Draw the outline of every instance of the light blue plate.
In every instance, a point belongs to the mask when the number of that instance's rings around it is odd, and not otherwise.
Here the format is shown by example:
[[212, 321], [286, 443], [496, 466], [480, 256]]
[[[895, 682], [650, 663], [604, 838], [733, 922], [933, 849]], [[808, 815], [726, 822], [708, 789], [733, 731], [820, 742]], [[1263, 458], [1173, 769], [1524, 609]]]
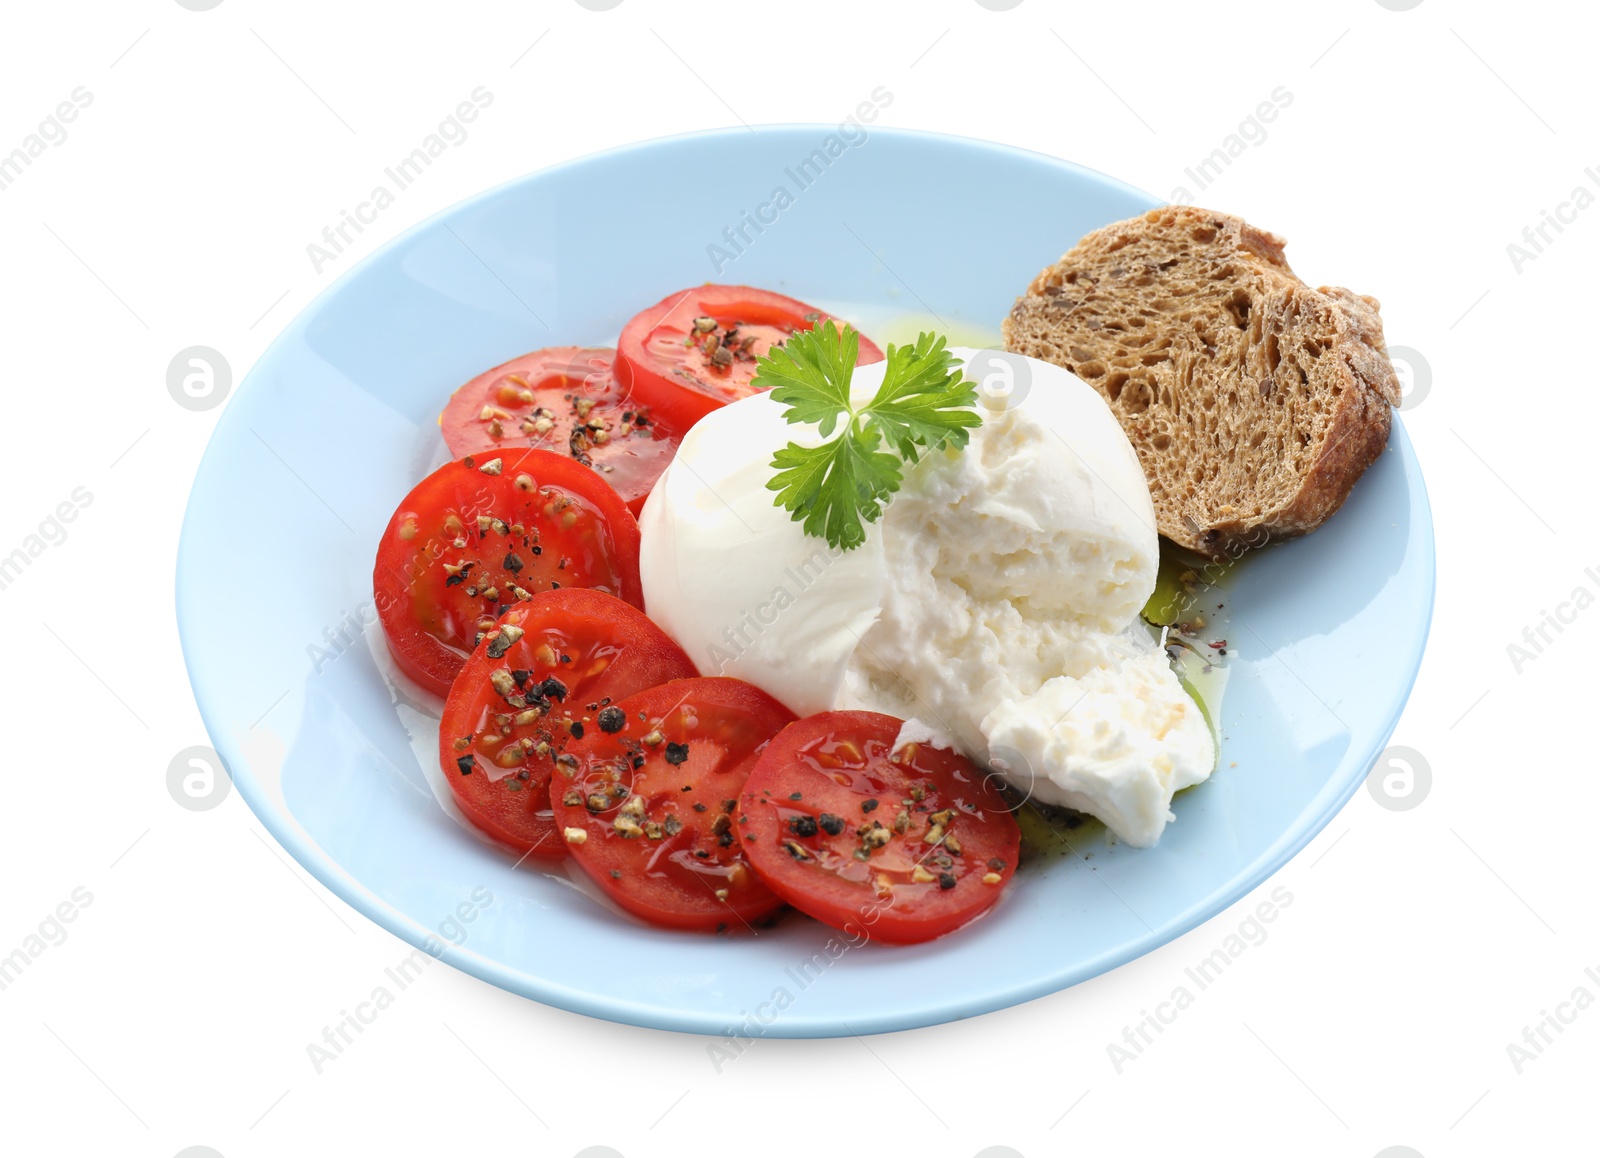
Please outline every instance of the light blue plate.
[[[1219, 773], [1176, 801], [1177, 819], [1154, 850], [1095, 846], [1024, 871], [992, 914], [961, 933], [919, 948], [865, 947], [828, 957], [829, 929], [796, 917], [755, 938], [695, 936], [653, 930], [616, 915], [573, 887], [479, 843], [435, 804], [367, 640], [348, 624], [370, 614], [374, 546], [393, 508], [436, 452], [436, 416], [451, 389], [483, 369], [542, 344], [610, 344], [628, 316], [681, 286], [714, 279], [770, 287], [819, 304], [857, 303], [866, 319], [901, 311], [935, 315], [952, 330], [992, 330], [1033, 275], [1088, 230], [1151, 207], [1148, 195], [1059, 160], [975, 141], [883, 129], [797, 177], [815, 149], [827, 159], [826, 126], [714, 132], [629, 147], [540, 172], [471, 199], [414, 228], [344, 275], [289, 326], [256, 365], [222, 416], [196, 476], [178, 555], [177, 612], [187, 663], [204, 721], [242, 796], [284, 847], [319, 880], [391, 932], [498, 986], [566, 1009], [639, 1025], [720, 1034], [739, 1027], [773, 1036], [823, 1036], [910, 1028], [980, 1014], [1067, 987], [1153, 949], [1234, 903], [1305, 846], [1354, 792], [1393, 730], [1423, 654], [1435, 582], [1431, 521], [1417, 460], [1398, 421], [1389, 447], [1338, 515], [1314, 536], [1260, 553], [1231, 582], [1233, 657]], [[717, 272], [709, 245], [732, 251], [745, 212], [774, 219], [744, 230], [737, 257]], [[760, 210], [784, 186], [793, 204]]]

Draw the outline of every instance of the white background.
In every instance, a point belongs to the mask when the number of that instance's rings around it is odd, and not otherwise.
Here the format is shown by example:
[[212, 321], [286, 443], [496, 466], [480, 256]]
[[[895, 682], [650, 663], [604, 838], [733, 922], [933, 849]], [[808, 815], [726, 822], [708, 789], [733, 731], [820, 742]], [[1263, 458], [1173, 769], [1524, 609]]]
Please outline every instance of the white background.
[[[1591, 1152], [1600, 1010], [1586, 1009], [1519, 1072], [1506, 1048], [1581, 985], [1600, 999], [1600, 945], [1593, 898], [1596, 798], [1594, 645], [1600, 612], [1584, 611], [1518, 672], [1506, 648], [1581, 585], [1599, 593], [1590, 465], [1596, 412], [1592, 282], [1600, 212], [1583, 210], [1518, 270], [1506, 247], [1581, 186], [1597, 193], [1592, 35], [1572, 6], [1334, 0], [1319, 4], [1071, 5], [1032, 0], [998, 13], [969, 0], [890, 4], [632, 0], [600, 13], [566, 0], [323, 3], [229, 0], [197, 13], [168, 0], [8, 5], [0, 40], [0, 153], [11, 149], [79, 85], [94, 101], [0, 196], [5, 415], [2, 556], [81, 486], [93, 496], [69, 530], [4, 591], [8, 793], [0, 819], [0, 956], [19, 946], [78, 887], [93, 899], [0, 999], [0, 1151], [170, 1156], [198, 1144], [227, 1156], [445, 1152], [571, 1155], [602, 1144], [624, 1155], [909, 1150], [963, 1158], [1000, 1145], [1027, 1157], [1107, 1148], [1216, 1154], [1374, 1155], [1401, 1144], [1424, 1156]], [[718, 1074], [703, 1039], [621, 1027], [547, 1009], [436, 965], [320, 1076], [305, 1049], [410, 950], [317, 886], [270, 841], [236, 794], [210, 813], [179, 809], [164, 782], [175, 752], [206, 741], [178, 652], [172, 562], [190, 478], [217, 415], [175, 406], [164, 373], [177, 350], [200, 342], [224, 352], [238, 379], [293, 314], [372, 247], [459, 198], [547, 164], [633, 140], [738, 122], [837, 121], [878, 84], [895, 94], [882, 123], [989, 138], [1069, 158], [1171, 198], [1176, 190], [1286, 235], [1301, 276], [1380, 296], [1390, 343], [1418, 351], [1432, 385], [1403, 415], [1425, 469], [1437, 524], [1441, 587], [1428, 658], [1395, 740], [1424, 754], [1433, 787], [1411, 811], [1384, 810], [1365, 790], [1274, 880], [1295, 898], [1257, 945], [1120, 1074], [1106, 1048], [1247, 917], [1259, 895], [1142, 960], [1061, 994], [961, 1024], [864, 1040], [761, 1042]], [[480, 84], [495, 104], [334, 266], [315, 273], [304, 247]], [[1281, 85], [1294, 101], [1203, 195], [1184, 176]]]

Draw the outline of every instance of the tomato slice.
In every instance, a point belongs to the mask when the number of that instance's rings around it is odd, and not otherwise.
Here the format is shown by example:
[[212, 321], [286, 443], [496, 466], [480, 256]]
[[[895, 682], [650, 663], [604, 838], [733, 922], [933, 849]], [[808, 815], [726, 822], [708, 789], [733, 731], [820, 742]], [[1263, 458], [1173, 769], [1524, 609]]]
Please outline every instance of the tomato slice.
[[613, 375], [614, 350], [566, 346], [536, 350], [482, 373], [455, 391], [440, 417], [441, 432], [453, 456], [459, 457], [514, 448], [540, 448], [564, 455], [594, 470], [619, 493], [636, 515], [656, 480], [670, 462], [682, 434], [656, 421], [648, 405], [636, 404]]
[[[658, 420], [682, 432], [710, 411], [755, 392], [750, 385], [758, 358], [796, 332], [833, 318], [828, 313], [784, 295], [745, 286], [700, 285], [674, 293], [629, 320], [619, 339], [616, 375], [636, 402], [649, 402]], [[858, 365], [883, 361], [883, 352], [863, 335], [860, 339]]]
[[550, 791], [554, 818], [578, 864], [622, 907], [652, 923], [681, 929], [712, 930], [755, 921], [779, 908], [782, 902], [751, 872], [734, 831], [734, 811], [739, 793], [765, 744], [795, 716], [755, 686], [734, 679], [714, 677], [672, 681], [616, 703], [613, 713], [596, 718], [599, 726], [568, 747], [566, 755], [577, 760], [553, 778]]
[[639, 610], [599, 591], [566, 588], [542, 593], [507, 610], [468, 659], [451, 687], [441, 722], [439, 762], [463, 812], [481, 831], [515, 848], [541, 856], [562, 857], [566, 850], [551, 815], [549, 789], [552, 770], [570, 743], [600, 729], [613, 702], [661, 683], [694, 675], [694, 666], [679, 647]]
[[542, 591], [572, 587], [596, 588], [641, 607], [638, 525], [617, 494], [589, 469], [548, 451], [511, 449], [487, 458], [469, 456], [441, 467], [418, 484], [399, 505], [381, 538], [374, 570], [376, 604], [393, 656], [405, 674], [435, 693], [443, 696], [478, 639], [507, 608]]
[[902, 721], [876, 712], [840, 711], [810, 716], [784, 730], [764, 751], [741, 794], [738, 831], [750, 862], [764, 882], [791, 905], [834, 927], [890, 943], [922, 942], [956, 929], [994, 905], [1016, 868], [1021, 830], [995, 785], [965, 757], [946, 749], [914, 744], [892, 752]]

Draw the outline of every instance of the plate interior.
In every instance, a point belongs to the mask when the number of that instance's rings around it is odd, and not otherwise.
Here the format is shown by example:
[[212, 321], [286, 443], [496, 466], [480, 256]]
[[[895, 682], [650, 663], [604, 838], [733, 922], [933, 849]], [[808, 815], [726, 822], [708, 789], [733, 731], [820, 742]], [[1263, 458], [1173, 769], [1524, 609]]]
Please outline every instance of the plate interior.
[[909, 1028], [981, 1013], [1045, 994], [1109, 969], [1190, 929], [1250, 890], [1314, 836], [1355, 789], [1392, 731], [1419, 664], [1431, 611], [1434, 566], [1431, 524], [1418, 464], [1398, 419], [1390, 445], [1341, 512], [1316, 535], [1258, 553], [1230, 579], [1232, 654], [1219, 773], [1175, 802], [1176, 821], [1153, 850], [1090, 842], [1027, 869], [991, 914], [960, 934], [920, 947], [855, 946], [821, 925], [794, 916], [757, 935], [693, 936], [653, 930], [601, 906], [561, 872], [539, 872], [477, 841], [437, 807], [367, 641], [374, 546], [395, 504], [435, 458], [437, 413], [450, 390], [486, 367], [545, 344], [610, 344], [629, 315], [671, 291], [700, 281], [746, 282], [856, 313], [865, 325], [909, 315], [960, 333], [993, 332], [1017, 293], [1085, 231], [1152, 207], [1149, 196], [1069, 163], [981, 142], [882, 129], [851, 145], [825, 126], [800, 126], [679, 137], [589, 157], [503, 185], [424, 222], [353, 269], [309, 306], [260, 359], [222, 416], [195, 480], [179, 552], [176, 602], [186, 658], [205, 724], [244, 798], [283, 846], [326, 885], [394, 933], [497, 985], [567, 1009], [641, 1025], [721, 1034], [755, 1016], [767, 1036], [818, 1036]]

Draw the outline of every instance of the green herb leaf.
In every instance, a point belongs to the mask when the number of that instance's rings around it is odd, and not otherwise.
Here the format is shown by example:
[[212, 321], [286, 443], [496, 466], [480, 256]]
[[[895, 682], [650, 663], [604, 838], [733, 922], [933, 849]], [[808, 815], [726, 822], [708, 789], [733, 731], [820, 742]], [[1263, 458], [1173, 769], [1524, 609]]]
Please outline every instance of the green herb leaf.
[[842, 334], [830, 319], [820, 327], [798, 333], [783, 345], [774, 345], [760, 361], [752, 385], [759, 389], [770, 388], [773, 399], [788, 406], [786, 422], [816, 424], [824, 438], [832, 435], [841, 411], [849, 410], [849, 387], [851, 374], [858, 358], [859, 336], [848, 324]]
[[974, 385], [964, 379], [943, 337], [923, 332], [912, 346], [889, 346], [883, 383], [870, 402], [858, 408], [851, 403], [850, 380], [858, 357], [859, 335], [849, 324], [839, 331], [831, 320], [819, 328], [794, 333], [783, 346], [773, 346], [761, 360], [752, 385], [770, 388], [773, 399], [785, 405], [785, 421], [812, 424], [827, 441], [812, 448], [791, 442], [773, 457], [774, 476], [766, 485], [777, 493], [776, 504], [788, 510], [808, 535], [824, 538], [834, 547], [851, 550], [865, 542], [865, 524], [879, 519], [885, 502], [901, 486], [904, 465], [915, 464], [923, 449], [966, 446], [970, 428], [980, 425]]
[[939, 448], [947, 445], [963, 449], [968, 439], [968, 429], [982, 423], [976, 411], [976, 386], [961, 376], [958, 360], [946, 350], [945, 337], [923, 332], [913, 346], [890, 346], [887, 356], [888, 367], [883, 382], [867, 409], [888, 442], [910, 461], [916, 461], [918, 447]]
[[815, 447], [804, 447], [791, 443], [775, 454], [772, 465], [778, 470], [766, 487], [779, 492], [777, 503], [790, 511], [795, 521], [802, 521], [805, 533], [848, 551], [865, 542], [864, 522], [876, 521], [881, 513], [883, 501], [898, 488], [901, 480], [901, 459], [880, 449], [880, 434], [872, 427], [852, 427], [831, 441]]

